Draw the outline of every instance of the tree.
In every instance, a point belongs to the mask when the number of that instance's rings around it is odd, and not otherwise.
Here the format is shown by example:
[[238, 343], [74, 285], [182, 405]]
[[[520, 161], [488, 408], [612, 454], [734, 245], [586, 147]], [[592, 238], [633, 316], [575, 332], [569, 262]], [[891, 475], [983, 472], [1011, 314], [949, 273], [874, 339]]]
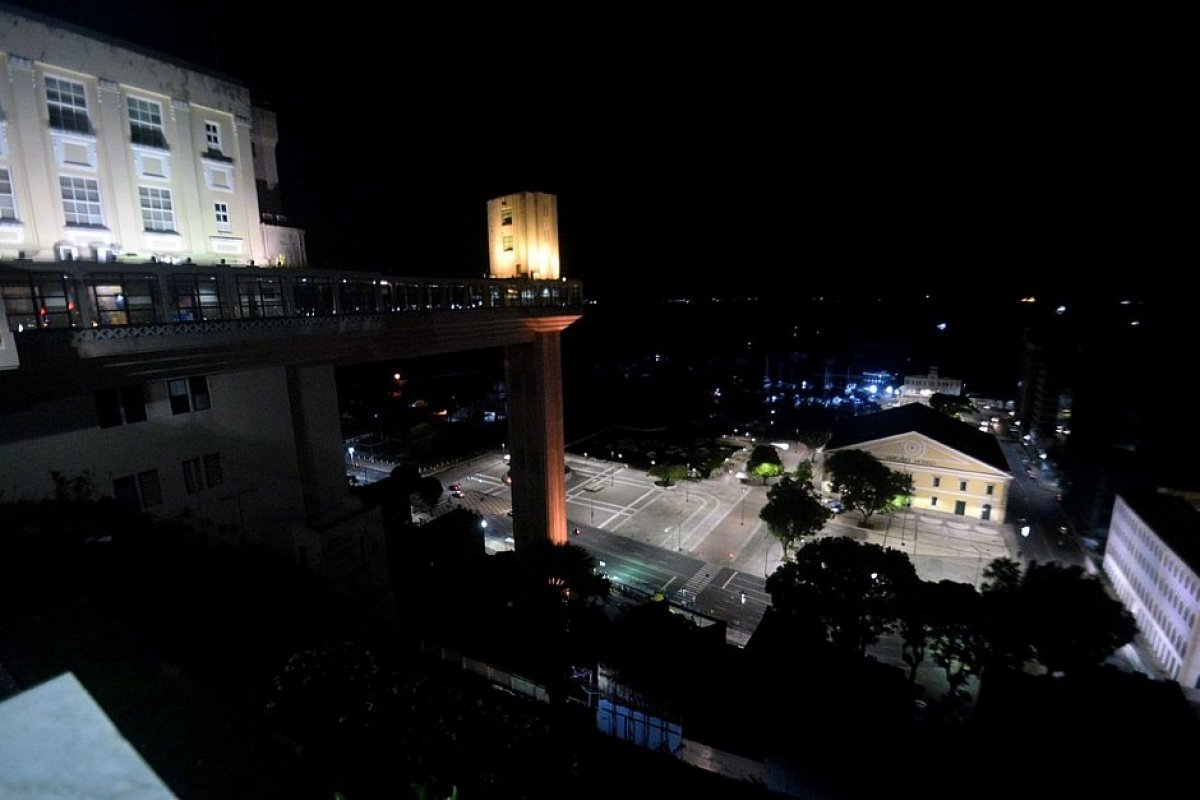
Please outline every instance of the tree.
[[1133, 640], [1136, 633], [1136, 625], [1132, 616], [1119, 602], [1111, 598], [1095, 578], [1085, 575], [1081, 567], [1034, 563], [1028, 568], [1021, 584], [1022, 602], [1031, 643], [1038, 659], [1050, 673], [1073, 674], [1096, 667], [1113, 652]]
[[783, 466], [777, 451], [772, 445], [757, 445], [752, 452], [748, 461], [748, 471], [752, 474], [763, 479], [763, 484], [766, 485], [769, 478], [776, 477], [783, 473]]
[[925, 584], [918, 581], [900, 596], [900, 613], [898, 619], [898, 632], [902, 638], [901, 658], [909, 666], [909, 682], [915, 684], [918, 668], [924, 660], [930, 631]]
[[760, 517], [768, 526], [771, 532], [780, 542], [783, 548], [783, 561], [787, 560], [788, 550], [804, 537], [817, 534], [833, 513], [820, 502], [808, 483], [796, 481], [786, 476], [768, 492], [768, 501], [760, 512]]
[[961, 419], [962, 414], [973, 412], [977, 410], [973, 403], [965, 396], [940, 393], [933, 393], [930, 398], [930, 407], [955, 419]]
[[980, 597], [972, 585], [945, 580], [935, 583], [925, 583], [925, 600], [929, 624], [929, 638], [934, 662], [945, 671], [951, 698], [958, 698], [968, 678], [980, 672], [984, 649], [979, 631]]
[[833, 645], [860, 656], [887, 631], [900, 612], [900, 599], [918, 580], [908, 556], [902, 552], [842, 537], [827, 537], [810, 542], [798, 551], [793, 561], [785, 563], [768, 578], [766, 586], [775, 608], [782, 612], [818, 624]]
[[687, 477], [689, 471], [686, 465], [676, 463], [674, 464], [663, 464], [652, 467], [648, 472], [649, 476], [661, 478], [663, 487], [670, 486], [673, 481], [681, 480]]
[[444, 490], [442, 484], [436, 477], [430, 476], [426, 476], [419, 479], [416, 484], [416, 491], [422, 502], [431, 510], [435, 507]]
[[1022, 567], [1012, 559], [1001, 558], [991, 561], [983, 573], [980, 631], [986, 645], [985, 659], [981, 674], [988, 675], [995, 669], [1019, 669], [1032, 657], [1032, 653], [1022, 591]]
[[798, 464], [796, 469], [793, 474], [794, 479], [798, 482], [807, 485], [811, 485], [813, 477], [813, 462], [803, 461]]
[[864, 526], [873, 513], [900, 507], [905, 499], [914, 493], [912, 475], [887, 468], [873, 455], [865, 451], [853, 449], [835, 451], [826, 461], [832, 476], [832, 490], [840, 494], [842, 502], [847, 508], [860, 512]]
[[809, 449], [810, 463], [814, 461], [818, 450], [826, 445], [831, 438], [832, 432], [826, 429], [814, 429], [800, 430], [797, 435], [797, 439]]

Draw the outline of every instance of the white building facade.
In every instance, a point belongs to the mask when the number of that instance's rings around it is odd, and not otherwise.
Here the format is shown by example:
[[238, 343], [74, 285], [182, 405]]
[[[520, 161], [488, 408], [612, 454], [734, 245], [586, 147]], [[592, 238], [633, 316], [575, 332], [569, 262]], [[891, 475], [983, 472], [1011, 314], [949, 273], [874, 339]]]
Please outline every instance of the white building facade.
[[[256, 159], [251, 144], [252, 107], [248, 89], [233, 82], [14, 12], [0, 10], [0, 260], [64, 261], [187, 262], [242, 264], [303, 263], [303, 238], [271, 231], [261, 221], [256, 183]], [[261, 161], [260, 172], [273, 172], [273, 146]]]
[[1115, 501], [1103, 563], [1103, 568], [1118, 596], [1136, 620], [1141, 635], [1167, 676], [1185, 686], [1200, 689], [1200, 580], [1194, 556], [1200, 544], [1200, 514], [1179, 498], [1162, 495], [1139, 498], [1131, 502], [1118, 495]]
[[937, 367], [930, 367], [928, 374], [919, 376], [913, 375], [905, 376], [901, 389], [900, 404], [915, 402], [920, 402], [928, 405], [933, 394], [961, 395], [963, 382], [959, 379], [948, 378], [939, 376]]

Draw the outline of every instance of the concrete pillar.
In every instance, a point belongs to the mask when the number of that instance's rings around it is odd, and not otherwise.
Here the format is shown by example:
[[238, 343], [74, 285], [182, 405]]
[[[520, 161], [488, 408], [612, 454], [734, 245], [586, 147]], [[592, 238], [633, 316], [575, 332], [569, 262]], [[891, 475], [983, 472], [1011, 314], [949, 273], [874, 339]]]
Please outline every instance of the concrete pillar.
[[311, 524], [319, 524], [345, 513], [351, 505], [345, 476], [346, 464], [340, 432], [340, 419], [333, 365], [309, 367], [287, 366], [287, 383], [296, 451], [307, 520]]
[[505, 369], [508, 392], [509, 447], [511, 462], [514, 537], [518, 548], [545, 539], [558, 544], [567, 543], [566, 494], [560, 334], [558, 330], [536, 332], [531, 343], [506, 346], [505, 351]]

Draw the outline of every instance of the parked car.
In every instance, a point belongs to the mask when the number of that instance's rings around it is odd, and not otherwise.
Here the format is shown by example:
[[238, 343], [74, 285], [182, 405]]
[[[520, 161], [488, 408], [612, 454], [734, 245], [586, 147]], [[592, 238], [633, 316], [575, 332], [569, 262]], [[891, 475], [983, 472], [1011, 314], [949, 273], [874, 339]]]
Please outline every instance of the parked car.
[[843, 505], [838, 499], [827, 499], [825, 502], [826, 507], [830, 509], [835, 514], [841, 514], [845, 510]]

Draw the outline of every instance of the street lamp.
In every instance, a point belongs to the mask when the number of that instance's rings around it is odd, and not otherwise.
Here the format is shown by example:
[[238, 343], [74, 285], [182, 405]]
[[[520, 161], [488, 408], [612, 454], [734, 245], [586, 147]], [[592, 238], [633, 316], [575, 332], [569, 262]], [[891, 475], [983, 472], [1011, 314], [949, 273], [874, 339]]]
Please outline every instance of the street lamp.
[[744, 488], [742, 493], [741, 502], [741, 516], [740, 525], [744, 525], [744, 514], [745, 506], [744, 506], [746, 494], [748, 493], [748, 488]]

